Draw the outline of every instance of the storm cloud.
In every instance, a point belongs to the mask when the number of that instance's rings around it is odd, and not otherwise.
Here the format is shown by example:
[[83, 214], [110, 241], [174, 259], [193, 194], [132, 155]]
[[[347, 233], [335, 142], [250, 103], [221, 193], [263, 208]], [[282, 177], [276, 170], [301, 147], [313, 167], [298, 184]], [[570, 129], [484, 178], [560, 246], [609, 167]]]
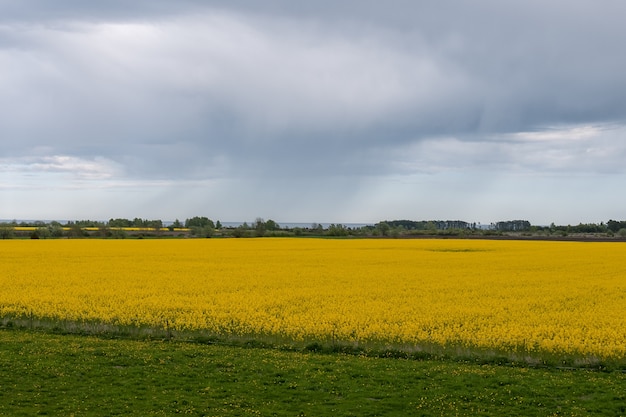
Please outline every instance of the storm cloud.
[[156, 217], [168, 220], [201, 214], [228, 221], [251, 220], [258, 216], [285, 221], [373, 222], [387, 218], [436, 219], [449, 217], [481, 222], [525, 217], [537, 224], [600, 221], [624, 217], [626, 199], [617, 191], [625, 179], [626, 55], [622, 53], [626, 30], [620, 20], [626, 11], [623, 1], [562, 1], [507, 4], [498, 1], [366, 2], [204, 2], [190, 0], [119, 2], [40, 1], [0, 2], [0, 194], [0, 218], [71, 218]]

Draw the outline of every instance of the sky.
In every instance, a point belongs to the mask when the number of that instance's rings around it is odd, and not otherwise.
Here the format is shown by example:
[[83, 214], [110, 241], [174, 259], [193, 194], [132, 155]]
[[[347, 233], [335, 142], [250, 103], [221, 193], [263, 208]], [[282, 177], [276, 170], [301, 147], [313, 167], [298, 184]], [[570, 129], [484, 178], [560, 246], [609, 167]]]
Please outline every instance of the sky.
[[626, 219], [626, 24], [626, 2], [619, 0], [500, 1], [324, 0], [309, 2], [286, 0], [250, 1], [150, 0], [91, 2], [76, 0], [0, 0], [0, 219], [30, 219], [34, 220], [136, 218], [171, 220], [202, 216], [223, 221], [254, 221], [257, 217], [283, 222], [374, 223], [383, 220], [462, 220], [481, 223], [522, 219], [537, 225], [595, 223]]

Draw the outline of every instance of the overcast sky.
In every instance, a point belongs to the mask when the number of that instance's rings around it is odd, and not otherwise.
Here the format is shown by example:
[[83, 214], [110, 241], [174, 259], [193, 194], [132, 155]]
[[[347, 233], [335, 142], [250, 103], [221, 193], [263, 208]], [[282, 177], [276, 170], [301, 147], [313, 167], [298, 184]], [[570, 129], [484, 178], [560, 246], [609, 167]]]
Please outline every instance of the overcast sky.
[[297, 2], [291, 0], [253, 1], [148, 0], [93, 2], [78, 0], [0, 0], [0, 219], [107, 219], [116, 217], [173, 220], [199, 215], [223, 221], [253, 221], [258, 217], [284, 222], [373, 222], [396, 219], [454, 219], [486, 223], [524, 218], [534, 224], [573, 224], [626, 219], [626, 2], [621, 0], [469, 1], [362, 0]]

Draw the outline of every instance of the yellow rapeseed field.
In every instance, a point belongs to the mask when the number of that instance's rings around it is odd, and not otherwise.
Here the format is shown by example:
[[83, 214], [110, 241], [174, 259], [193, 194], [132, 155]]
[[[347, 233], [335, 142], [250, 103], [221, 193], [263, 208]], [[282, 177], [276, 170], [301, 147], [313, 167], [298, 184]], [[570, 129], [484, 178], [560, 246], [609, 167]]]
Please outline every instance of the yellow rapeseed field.
[[379, 343], [405, 347], [430, 345], [471, 347], [526, 352], [542, 352], [624, 360], [626, 353], [626, 245], [622, 243], [598, 243], [465, 240], [343, 240], [258, 238], [254, 239], [102, 240], [0, 240], [0, 317], [25, 317], [138, 326], [170, 327], [177, 330], [202, 330], [212, 334], [273, 336], [296, 341]]

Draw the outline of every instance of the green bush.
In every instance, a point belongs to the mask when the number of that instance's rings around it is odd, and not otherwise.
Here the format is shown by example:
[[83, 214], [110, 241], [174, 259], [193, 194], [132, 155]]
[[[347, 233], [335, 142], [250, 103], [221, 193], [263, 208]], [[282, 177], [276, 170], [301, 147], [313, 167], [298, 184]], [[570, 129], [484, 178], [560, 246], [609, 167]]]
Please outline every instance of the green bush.
[[0, 238], [3, 239], [9, 239], [13, 237], [14, 235], [14, 230], [13, 226], [4, 224], [0, 224]]

